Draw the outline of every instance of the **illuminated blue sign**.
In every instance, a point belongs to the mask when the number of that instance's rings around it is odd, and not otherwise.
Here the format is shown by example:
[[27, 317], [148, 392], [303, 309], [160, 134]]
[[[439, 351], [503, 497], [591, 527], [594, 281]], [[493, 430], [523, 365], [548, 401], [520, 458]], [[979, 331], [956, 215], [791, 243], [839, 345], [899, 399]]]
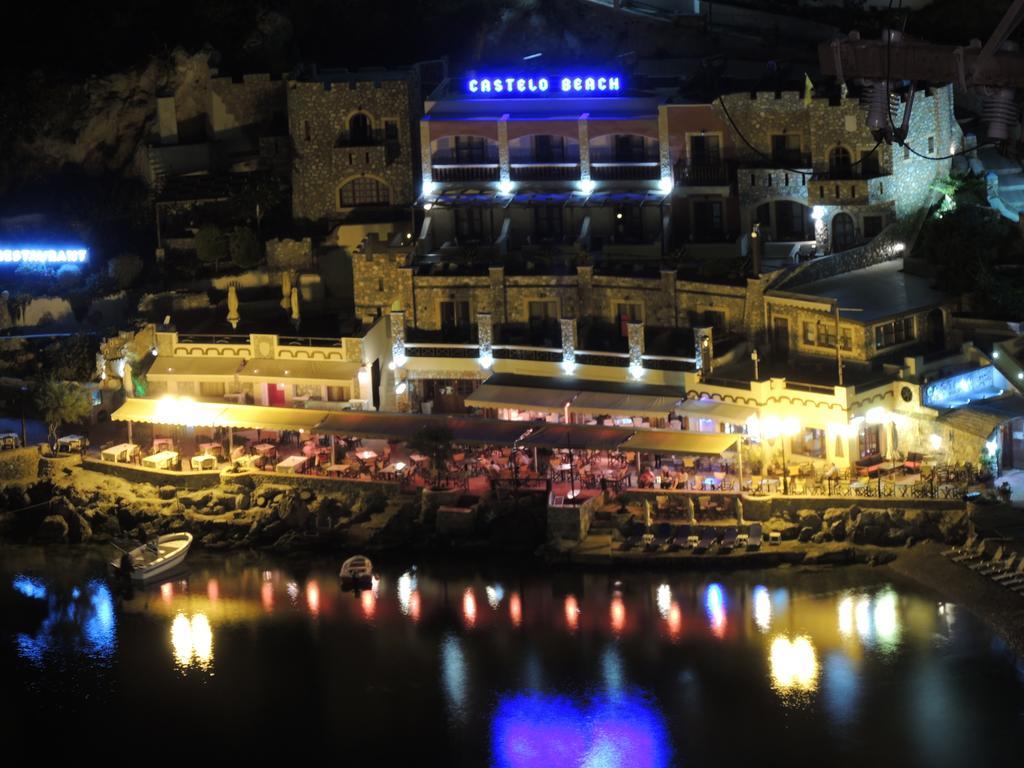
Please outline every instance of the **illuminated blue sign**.
[[564, 76], [509, 76], [469, 78], [466, 83], [467, 92], [474, 95], [502, 96], [563, 94], [568, 95], [586, 94], [595, 95], [620, 93], [623, 89], [622, 77], [615, 75]]
[[77, 264], [85, 262], [88, 256], [88, 249], [76, 248], [0, 247], [0, 265], [7, 264], [36, 264], [40, 265], [53, 264]]

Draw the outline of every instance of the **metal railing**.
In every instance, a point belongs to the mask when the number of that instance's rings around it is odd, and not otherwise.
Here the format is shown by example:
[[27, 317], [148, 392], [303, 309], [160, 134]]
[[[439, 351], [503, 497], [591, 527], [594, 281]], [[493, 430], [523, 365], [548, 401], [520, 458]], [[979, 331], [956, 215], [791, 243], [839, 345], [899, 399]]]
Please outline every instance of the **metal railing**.
[[510, 178], [514, 181], [565, 181], [578, 180], [580, 176], [580, 167], [578, 163], [513, 163], [510, 167]]
[[447, 165], [433, 165], [432, 170], [433, 180], [442, 183], [456, 183], [482, 181], [499, 181], [499, 165], [482, 163], [481, 164]]
[[729, 167], [724, 163], [698, 163], [685, 165], [682, 170], [682, 180], [685, 185], [692, 186], [728, 186], [730, 182], [730, 174]]
[[591, 178], [597, 181], [622, 181], [657, 180], [661, 174], [658, 162], [610, 162], [606, 163], [591, 163]]

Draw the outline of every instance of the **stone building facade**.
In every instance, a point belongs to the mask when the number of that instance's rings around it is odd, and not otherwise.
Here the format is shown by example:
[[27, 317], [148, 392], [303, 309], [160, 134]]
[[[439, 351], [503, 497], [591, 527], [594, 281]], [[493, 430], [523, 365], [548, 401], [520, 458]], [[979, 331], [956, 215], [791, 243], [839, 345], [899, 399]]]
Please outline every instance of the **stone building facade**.
[[413, 173], [418, 153], [414, 129], [418, 115], [419, 83], [414, 71], [384, 72], [330, 73], [312, 81], [294, 80], [287, 82], [288, 130], [294, 155], [292, 166], [292, 187], [293, 217], [313, 221], [339, 221], [356, 209], [384, 209], [395, 206], [408, 206], [415, 200]]
[[[962, 134], [954, 119], [952, 86], [946, 85], [915, 94], [906, 143], [908, 147], [877, 142], [866, 125], [867, 111], [856, 98], [814, 98], [807, 105], [799, 92], [739, 94], [723, 95], [724, 107], [717, 103], [715, 107], [735, 123], [755, 149], [737, 141], [737, 192], [744, 231], [757, 222], [776, 240], [796, 239], [794, 230], [804, 230], [823, 252], [841, 251], [876, 236], [889, 224], [931, 203], [931, 183], [949, 173], [950, 161], [946, 156], [962, 145]], [[897, 127], [902, 121], [906, 103], [901, 101], [892, 111], [892, 120]]]

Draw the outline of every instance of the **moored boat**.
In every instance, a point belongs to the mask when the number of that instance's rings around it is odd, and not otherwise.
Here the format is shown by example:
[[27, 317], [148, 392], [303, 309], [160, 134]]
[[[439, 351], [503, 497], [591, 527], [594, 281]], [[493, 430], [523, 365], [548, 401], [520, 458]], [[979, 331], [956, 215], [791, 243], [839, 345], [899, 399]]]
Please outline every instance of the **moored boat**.
[[187, 555], [193, 539], [192, 533], [178, 532], [159, 536], [152, 541], [124, 552], [118, 560], [112, 561], [111, 565], [123, 576], [129, 576], [134, 581], [140, 582], [166, 574], [174, 570], [182, 564]]
[[362, 589], [371, 587], [373, 576], [372, 563], [369, 558], [361, 555], [356, 555], [345, 560], [341, 567], [339, 574], [342, 582], [342, 589]]

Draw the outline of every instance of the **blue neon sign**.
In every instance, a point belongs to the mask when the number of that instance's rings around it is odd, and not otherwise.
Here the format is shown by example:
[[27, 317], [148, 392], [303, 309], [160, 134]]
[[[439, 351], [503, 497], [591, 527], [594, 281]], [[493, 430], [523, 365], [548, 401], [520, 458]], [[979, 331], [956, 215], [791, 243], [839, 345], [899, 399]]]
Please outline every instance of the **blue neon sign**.
[[552, 94], [573, 95], [585, 94], [590, 95], [615, 94], [623, 91], [623, 81], [620, 75], [577, 75], [546, 76], [535, 76], [529, 77], [514, 75], [479, 77], [469, 78], [466, 82], [466, 91], [471, 95], [505, 96], [534, 95], [539, 96]]
[[0, 265], [13, 264], [34, 264], [38, 265], [57, 264], [79, 264], [87, 261], [88, 253], [87, 249], [79, 247], [75, 248], [49, 248], [28, 246], [12, 247], [0, 246]]

